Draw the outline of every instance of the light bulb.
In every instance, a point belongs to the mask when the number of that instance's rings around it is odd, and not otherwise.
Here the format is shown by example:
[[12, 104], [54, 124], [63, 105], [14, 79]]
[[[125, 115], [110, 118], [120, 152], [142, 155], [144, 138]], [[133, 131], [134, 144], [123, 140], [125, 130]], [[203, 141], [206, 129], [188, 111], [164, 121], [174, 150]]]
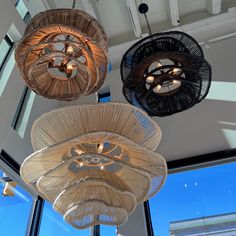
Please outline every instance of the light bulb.
[[71, 64], [67, 64], [67, 70], [72, 70], [73, 69], [73, 65]]
[[162, 64], [159, 62], [157, 62], [157, 67], [162, 67]]
[[83, 167], [84, 165], [83, 161], [82, 163], [81, 161], [79, 164], [80, 167]]
[[180, 82], [181, 81], [175, 80], [173, 80], [173, 84], [179, 84]]
[[159, 92], [159, 90], [163, 87], [161, 85], [157, 85], [157, 86], [153, 88], [153, 90], [155, 93]]
[[155, 76], [149, 76], [146, 78], [146, 82], [150, 84], [153, 83], [155, 78], [153, 77]]
[[179, 68], [175, 68], [171, 71], [175, 74], [179, 74], [183, 71]]
[[104, 146], [104, 144], [102, 143], [100, 144], [99, 145], [99, 146], [97, 150], [98, 153], [101, 154], [103, 150]]
[[80, 154], [85, 153], [81, 150], [75, 150], [75, 151], [78, 155], [82, 155]]
[[100, 168], [102, 170], [104, 170], [104, 165], [101, 165]]
[[72, 46], [68, 46], [67, 49], [67, 53], [73, 53], [73, 47]]

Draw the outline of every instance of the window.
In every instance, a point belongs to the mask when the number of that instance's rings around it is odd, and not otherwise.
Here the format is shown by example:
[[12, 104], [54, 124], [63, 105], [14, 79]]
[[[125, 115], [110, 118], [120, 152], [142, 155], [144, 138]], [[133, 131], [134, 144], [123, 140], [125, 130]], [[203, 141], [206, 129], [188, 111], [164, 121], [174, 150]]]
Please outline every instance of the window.
[[2, 235], [26, 235], [27, 233], [29, 223], [31, 216], [33, 205], [33, 199], [31, 195], [22, 188], [14, 181], [1, 171], [0, 172], [0, 218], [1, 222], [0, 233]]
[[45, 200], [41, 222], [39, 233], [39, 236], [90, 236], [90, 229], [80, 230], [74, 228], [63, 220], [63, 216], [58, 213], [54, 211], [51, 204], [46, 201]]
[[13, 41], [7, 33], [0, 45], [0, 96], [1, 96], [4, 90], [11, 73], [14, 67], [15, 63], [14, 50], [12, 50], [14, 42]]
[[26, 6], [23, 0], [19, 0], [15, 3], [17, 4], [15, 5], [18, 12], [22, 19], [26, 22], [28, 22], [28, 21], [30, 17], [30, 15]]
[[108, 236], [106, 235], [113, 236], [117, 236], [117, 228], [115, 226], [101, 225], [100, 228], [100, 236]]
[[15, 129], [18, 134], [23, 138], [25, 133], [30, 115], [34, 100], [35, 96], [35, 93], [27, 87], [26, 86], [23, 92], [18, 106], [12, 123], [12, 128]]
[[235, 211], [236, 199], [236, 180], [235, 176], [236, 162], [208, 167], [171, 174], [168, 176], [167, 181], [160, 193], [149, 201], [151, 214], [152, 224], [155, 236], [165, 236], [169, 235], [173, 236], [188, 235], [236, 235], [236, 215]]
[[0, 70], [2, 69], [5, 62], [10, 52], [13, 45], [13, 41], [11, 39], [8, 35], [6, 35], [0, 44]]
[[98, 95], [98, 102], [104, 103], [105, 102], [110, 102], [111, 100], [110, 92], [105, 93], [99, 94]]

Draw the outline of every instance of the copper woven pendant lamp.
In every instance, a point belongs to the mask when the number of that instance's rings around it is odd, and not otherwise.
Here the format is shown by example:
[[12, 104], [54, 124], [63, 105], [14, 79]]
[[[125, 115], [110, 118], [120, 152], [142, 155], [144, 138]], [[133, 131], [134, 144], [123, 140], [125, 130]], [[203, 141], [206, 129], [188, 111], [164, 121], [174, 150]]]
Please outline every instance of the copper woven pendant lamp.
[[[48, 10], [37, 15], [33, 18], [27, 27], [23, 37], [17, 46], [15, 55], [17, 64], [23, 78], [28, 86], [38, 94], [50, 99], [67, 100], [73, 100], [83, 95], [88, 95], [98, 90], [103, 83], [107, 73], [107, 66], [108, 62], [107, 55], [107, 39], [104, 31], [98, 21], [88, 14], [82, 11], [74, 9], [56, 9], [54, 10]], [[73, 5], [75, 7], [75, 0]]]
[[98, 224], [119, 225], [125, 223], [129, 215], [135, 210], [137, 204], [141, 203], [156, 194], [164, 184], [167, 173], [167, 169], [165, 159], [154, 151], [160, 142], [161, 132], [159, 126], [148, 117], [145, 112], [128, 104], [113, 103], [76, 106], [55, 110], [40, 117], [34, 124], [32, 131], [32, 142], [35, 152], [25, 160], [21, 168], [21, 176], [25, 182], [33, 187], [46, 199], [53, 203], [54, 209], [62, 214], [67, 222], [80, 229]]
[[166, 116], [189, 109], [196, 104], [202, 101], [206, 96], [209, 90], [211, 82], [211, 67], [204, 57], [203, 51], [197, 41], [184, 32], [174, 31], [152, 34], [149, 25], [146, 14], [148, 10], [148, 6], [144, 3], [139, 6], [140, 13], [145, 15], [149, 29], [150, 36], [142, 39], [132, 46], [125, 54], [122, 59], [120, 68], [121, 72], [121, 76], [123, 83], [123, 93], [125, 97], [130, 103], [143, 109], [151, 116]]

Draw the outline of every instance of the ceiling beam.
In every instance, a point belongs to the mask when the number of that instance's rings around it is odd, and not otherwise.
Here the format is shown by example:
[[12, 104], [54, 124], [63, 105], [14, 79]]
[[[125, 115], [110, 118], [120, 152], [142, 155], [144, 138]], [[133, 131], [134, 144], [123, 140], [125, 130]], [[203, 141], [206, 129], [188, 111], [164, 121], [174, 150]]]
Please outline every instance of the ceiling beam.
[[221, 12], [221, 2], [222, 4], [221, 0], [207, 0], [206, 3], [208, 13], [213, 15], [218, 14]]
[[[217, 41], [221, 40], [222, 36], [227, 37], [224, 35], [232, 36], [231, 34], [236, 32], [236, 10], [232, 10], [218, 15], [214, 15], [208, 18], [195, 22], [187, 24], [182, 26], [185, 30], [183, 31], [194, 37], [202, 46], [204, 41], [205, 42], [213, 43], [213, 39], [217, 39]], [[115, 45], [109, 47], [109, 57], [112, 64], [113, 69], [119, 68], [121, 58], [124, 54], [132, 45], [138, 41], [138, 39], [130, 41], [125, 42]], [[166, 29], [166, 31], [177, 30], [182, 31], [182, 27], [175, 27]], [[147, 34], [143, 34], [142, 37], [148, 36]]]
[[140, 22], [138, 14], [139, 14], [137, 8], [135, 0], [126, 0], [126, 3], [131, 20], [131, 21], [133, 28], [134, 34], [136, 38], [140, 38], [142, 35], [141, 25]]
[[178, 4], [178, 0], [169, 0], [169, 7], [168, 11], [169, 19], [172, 25], [173, 26], [175, 27], [179, 25], [180, 24], [179, 9]]

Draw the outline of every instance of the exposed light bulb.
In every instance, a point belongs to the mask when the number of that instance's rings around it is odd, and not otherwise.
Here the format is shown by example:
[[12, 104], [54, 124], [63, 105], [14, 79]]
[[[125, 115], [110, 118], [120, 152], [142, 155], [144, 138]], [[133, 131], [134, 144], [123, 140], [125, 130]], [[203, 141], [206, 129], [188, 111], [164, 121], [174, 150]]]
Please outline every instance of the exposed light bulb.
[[81, 150], [75, 150], [75, 152], [79, 155], [83, 154], [84, 152]]
[[73, 65], [71, 64], [67, 64], [67, 70], [72, 70], [73, 69]]
[[162, 67], [162, 64], [159, 62], [157, 62], [157, 67]]
[[155, 76], [149, 76], [146, 78], [146, 82], [150, 84], [153, 83], [155, 78], [153, 77]]
[[173, 84], [179, 84], [181, 82], [177, 80], [173, 80], [173, 82], [172, 80]]
[[73, 53], [73, 47], [72, 46], [68, 46], [67, 49], [67, 53]]
[[179, 74], [183, 71], [179, 68], [175, 68], [171, 71], [175, 74]]
[[153, 88], [153, 90], [155, 93], [159, 92], [159, 90], [163, 87], [161, 85], [157, 85], [157, 86]]
[[102, 170], [104, 170], [105, 166], [104, 168], [104, 165], [101, 165], [100, 168]]
[[100, 144], [99, 145], [99, 146], [97, 150], [98, 153], [101, 154], [103, 150], [104, 146], [104, 144], [102, 143]]
[[80, 167], [83, 167], [84, 165], [83, 161], [82, 163], [81, 161], [79, 164]]

